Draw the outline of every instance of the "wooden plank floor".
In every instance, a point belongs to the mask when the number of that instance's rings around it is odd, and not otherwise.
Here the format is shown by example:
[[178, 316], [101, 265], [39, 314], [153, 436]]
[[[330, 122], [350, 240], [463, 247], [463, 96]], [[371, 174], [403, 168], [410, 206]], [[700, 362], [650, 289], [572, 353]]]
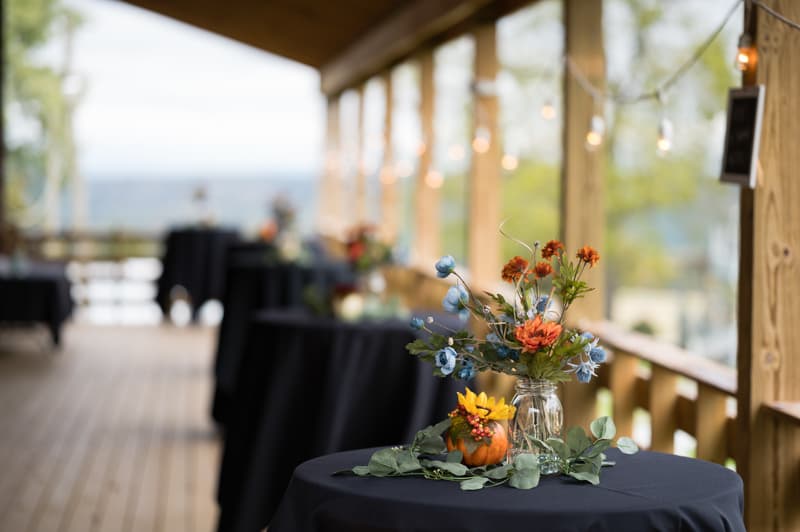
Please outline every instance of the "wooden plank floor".
[[61, 352], [47, 350], [47, 337], [41, 332], [0, 330], [0, 532], [103, 532], [130, 531], [199, 532], [215, 530], [217, 510], [215, 496], [220, 444], [208, 416], [211, 364], [215, 332], [209, 328], [139, 327], [109, 327], [75, 324], [67, 328]]

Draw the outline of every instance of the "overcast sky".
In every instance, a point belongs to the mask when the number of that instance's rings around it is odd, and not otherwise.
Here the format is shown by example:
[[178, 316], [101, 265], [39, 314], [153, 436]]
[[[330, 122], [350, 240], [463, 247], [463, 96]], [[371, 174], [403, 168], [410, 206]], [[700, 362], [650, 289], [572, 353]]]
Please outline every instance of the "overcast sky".
[[68, 0], [86, 19], [79, 31], [75, 51], [75, 70], [86, 82], [86, 93], [76, 118], [80, 160], [84, 174], [91, 179], [122, 177], [145, 178], [167, 176], [195, 177], [254, 176], [296, 174], [315, 175], [320, 165], [324, 111], [317, 71], [121, 2], [105, 0]]

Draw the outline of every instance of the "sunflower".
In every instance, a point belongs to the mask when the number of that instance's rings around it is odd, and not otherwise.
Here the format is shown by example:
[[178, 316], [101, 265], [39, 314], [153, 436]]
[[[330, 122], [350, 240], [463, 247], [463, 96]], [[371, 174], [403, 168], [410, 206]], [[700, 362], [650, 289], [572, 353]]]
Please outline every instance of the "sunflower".
[[467, 413], [475, 415], [487, 420], [501, 420], [510, 419], [514, 416], [515, 410], [514, 406], [505, 404], [505, 399], [501, 397], [498, 402], [494, 397], [487, 396], [484, 391], [477, 395], [468, 388], [465, 388], [466, 394], [457, 393], [459, 406], [463, 408]]

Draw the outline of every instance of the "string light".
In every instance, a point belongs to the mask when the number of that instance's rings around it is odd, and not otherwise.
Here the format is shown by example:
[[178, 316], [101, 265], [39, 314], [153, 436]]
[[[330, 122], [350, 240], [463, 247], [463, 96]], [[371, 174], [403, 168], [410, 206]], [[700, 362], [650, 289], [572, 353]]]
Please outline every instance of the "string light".
[[657, 142], [656, 142], [658, 154], [665, 157], [671, 149], [673, 144], [673, 126], [671, 121], [663, 116], [659, 124]]
[[554, 106], [551, 100], [546, 100], [542, 106], [540, 110], [540, 114], [542, 118], [548, 121], [553, 120], [556, 116], [556, 111]]
[[456, 161], [460, 161], [464, 159], [465, 155], [465, 150], [463, 146], [459, 144], [452, 144], [448, 149], [448, 156], [450, 160]]
[[742, 72], [754, 70], [757, 58], [755, 46], [753, 46], [752, 39], [749, 33], [744, 33], [739, 37], [738, 48], [736, 58], [736, 67]]
[[591, 117], [589, 129], [586, 135], [586, 146], [588, 150], [593, 151], [599, 147], [603, 143], [605, 132], [605, 120], [599, 115], [596, 114]]
[[507, 153], [502, 156], [501, 162], [502, 168], [507, 171], [513, 171], [517, 169], [519, 163], [517, 157], [511, 154]]
[[487, 153], [491, 145], [491, 132], [484, 126], [478, 126], [475, 131], [475, 135], [472, 142], [472, 147], [475, 152], [481, 154]]
[[425, 177], [425, 182], [427, 186], [433, 189], [439, 189], [443, 184], [444, 180], [444, 176], [439, 172], [431, 168], [427, 173]]

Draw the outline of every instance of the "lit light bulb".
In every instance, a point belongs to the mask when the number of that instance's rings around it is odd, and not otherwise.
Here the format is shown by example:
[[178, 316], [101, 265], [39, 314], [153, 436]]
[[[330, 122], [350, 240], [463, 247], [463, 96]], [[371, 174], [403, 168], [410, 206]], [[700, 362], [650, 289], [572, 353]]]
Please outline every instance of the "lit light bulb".
[[752, 69], [755, 67], [756, 51], [753, 45], [751, 37], [748, 33], [744, 33], [739, 37], [738, 48], [736, 58], [736, 67], [741, 71], [747, 71]]
[[396, 177], [395, 173], [389, 165], [382, 167], [380, 174], [380, 180], [382, 184], [388, 185], [392, 184], [396, 181]]
[[542, 118], [549, 121], [554, 119], [556, 116], [556, 111], [552, 101], [546, 100], [540, 109], [540, 113]]
[[605, 121], [600, 115], [595, 115], [591, 118], [589, 130], [586, 135], [586, 145], [588, 150], [593, 151], [603, 143], [605, 131]]
[[657, 142], [657, 150], [659, 155], [664, 156], [671, 150], [673, 142], [673, 126], [670, 120], [666, 118], [662, 118], [659, 124]]
[[487, 153], [491, 145], [491, 133], [488, 128], [481, 126], [475, 129], [475, 135], [472, 142], [472, 147], [475, 152], [481, 154]]
[[463, 146], [458, 144], [452, 144], [448, 149], [448, 156], [450, 160], [456, 161], [460, 161], [464, 158], [465, 154], [465, 150]]
[[403, 160], [398, 162], [395, 166], [395, 175], [400, 178], [407, 178], [411, 176], [413, 172], [413, 165], [408, 161]]
[[502, 156], [501, 163], [502, 168], [508, 171], [513, 171], [517, 169], [519, 163], [517, 157], [511, 154], [507, 153]]
[[425, 182], [427, 186], [433, 189], [438, 189], [443, 185], [444, 177], [441, 173], [435, 170], [431, 169], [427, 173], [425, 177]]

